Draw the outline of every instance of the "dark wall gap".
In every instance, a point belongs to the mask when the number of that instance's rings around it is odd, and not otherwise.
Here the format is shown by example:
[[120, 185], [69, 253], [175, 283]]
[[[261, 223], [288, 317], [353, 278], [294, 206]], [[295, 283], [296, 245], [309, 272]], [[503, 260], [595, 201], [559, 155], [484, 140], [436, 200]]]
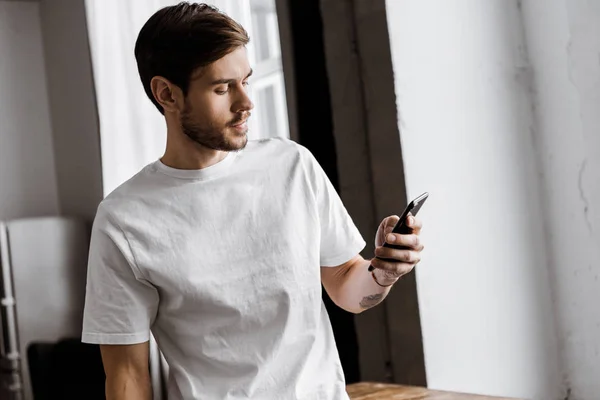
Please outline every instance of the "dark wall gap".
[[[288, 4], [291, 27], [296, 89], [296, 104], [298, 135], [298, 141], [312, 152], [326, 173], [338, 193], [340, 192], [335, 141], [334, 136], [330, 92], [326, 66], [321, 13], [319, 0], [289, 0]], [[360, 381], [360, 373], [358, 353], [358, 344], [355, 326], [354, 315], [337, 307], [323, 290], [323, 297], [332, 325], [335, 338], [347, 384]]]

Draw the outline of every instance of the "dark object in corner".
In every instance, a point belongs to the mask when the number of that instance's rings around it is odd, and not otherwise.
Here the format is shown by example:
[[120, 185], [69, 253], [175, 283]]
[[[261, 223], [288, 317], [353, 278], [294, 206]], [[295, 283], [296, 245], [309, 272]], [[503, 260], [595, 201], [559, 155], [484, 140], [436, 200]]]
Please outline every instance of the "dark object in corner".
[[74, 399], [99, 400], [105, 400], [105, 375], [102, 364], [99, 346], [81, 343], [80, 339], [65, 339], [55, 343], [33, 343], [28, 346], [27, 354], [33, 395], [35, 400], [53, 400], [57, 399], [66, 400]]

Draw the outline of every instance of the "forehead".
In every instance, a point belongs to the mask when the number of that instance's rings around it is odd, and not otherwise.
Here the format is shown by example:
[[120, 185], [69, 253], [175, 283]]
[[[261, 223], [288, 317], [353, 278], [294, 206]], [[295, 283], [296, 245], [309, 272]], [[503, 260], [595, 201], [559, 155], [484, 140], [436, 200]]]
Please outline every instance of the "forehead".
[[220, 79], [234, 79], [243, 80], [248, 74], [251, 68], [245, 47], [240, 47], [225, 56], [200, 70], [192, 76], [192, 80], [199, 80], [209, 82]]

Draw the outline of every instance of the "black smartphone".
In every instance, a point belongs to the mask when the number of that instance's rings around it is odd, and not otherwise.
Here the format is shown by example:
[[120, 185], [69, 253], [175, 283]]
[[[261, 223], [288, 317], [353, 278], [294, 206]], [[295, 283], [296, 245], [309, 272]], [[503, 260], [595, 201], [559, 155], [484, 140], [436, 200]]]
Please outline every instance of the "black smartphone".
[[[406, 225], [406, 220], [409, 215], [416, 216], [419, 211], [426, 200], [430, 195], [426, 192], [425, 192], [410, 202], [405, 209], [401, 215], [399, 220], [393, 229], [391, 233], [400, 234], [411, 234], [413, 230]], [[384, 242], [383, 247], [389, 247], [397, 249], [404, 249], [407, 247], [399, 245], [395, 245]], [[387, 258], [376, 257], [379, 259], [386, 261], [394, 261], [396, 260], [385, 259]], [[369, 271], [375, 270], [373, 266], [369, 266]]]

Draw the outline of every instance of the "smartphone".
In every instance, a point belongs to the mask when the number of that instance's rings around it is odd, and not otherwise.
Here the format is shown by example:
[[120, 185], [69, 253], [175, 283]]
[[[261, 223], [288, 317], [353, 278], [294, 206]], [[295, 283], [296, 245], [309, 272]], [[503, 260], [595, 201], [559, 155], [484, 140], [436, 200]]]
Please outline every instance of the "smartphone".
[[[428, 192], [425, 192], [410, 202], [405, 209], [401, 215], [399, 220], [393, 229], [391, 233], [400, 234], [411, 234], [413, 230], [406, 225], [406, 220], [409, 215], [416, 216], [419, 211], [429, 196]], [[397, 249], [406, 249], [406, 247], [399, 245], [395, 245], [384, 242], [383, 247], [389, 247]], [[385, 259], [387, 258], [376, 257], [379, 259], [386, 261], [395, 261], [397, 260]], [[375, 270], [373, 266], [369, 266], [369, 271]]]

